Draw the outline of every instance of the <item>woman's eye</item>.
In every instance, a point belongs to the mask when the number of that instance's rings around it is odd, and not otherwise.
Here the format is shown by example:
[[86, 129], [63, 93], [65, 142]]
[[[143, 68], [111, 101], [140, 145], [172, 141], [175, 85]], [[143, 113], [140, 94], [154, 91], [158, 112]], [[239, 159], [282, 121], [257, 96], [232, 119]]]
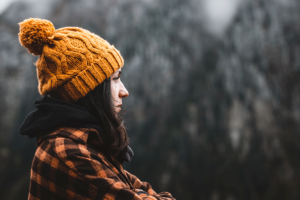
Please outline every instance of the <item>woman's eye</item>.
[[116, 80], [120, 78], [120, 76], [118, 76], [113, 79]]

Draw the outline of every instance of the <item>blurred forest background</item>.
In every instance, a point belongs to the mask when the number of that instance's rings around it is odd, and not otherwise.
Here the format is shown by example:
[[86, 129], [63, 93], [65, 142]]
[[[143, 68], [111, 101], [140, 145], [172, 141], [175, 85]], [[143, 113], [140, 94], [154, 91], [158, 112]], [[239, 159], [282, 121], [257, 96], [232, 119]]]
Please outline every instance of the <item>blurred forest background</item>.
[[11, 0], [1, 0], [0, 31], [0, 199], [7, 200], [27, 199], [31, 163], [36, 147], [36, 140], [19, 135], [19, 128], [28, 113], [34, 109], [33, 103], [38, 97], [36, 70], [33, 64], [38, 58], [29, 54], [25, 48], [21, 47], [18, 40], [19, 22], [29, 17], [37, 17], [51, 20], [57, 28], [68, 26], [79, 26], [98, 34], [116, 46], [121, 52], [125, 60], [122, 79], [131, 95], [123, 101], [127, 109], [126, 122], [135, 156], [130, 164], [125, 164], [125, 169], [138, 176], [141, 180], [150, 182], [156, 191], [170, 191], [177, 200], [296, 200], [300, 199], [300, 23], [300, 0], [294, 0], [139, 0]]

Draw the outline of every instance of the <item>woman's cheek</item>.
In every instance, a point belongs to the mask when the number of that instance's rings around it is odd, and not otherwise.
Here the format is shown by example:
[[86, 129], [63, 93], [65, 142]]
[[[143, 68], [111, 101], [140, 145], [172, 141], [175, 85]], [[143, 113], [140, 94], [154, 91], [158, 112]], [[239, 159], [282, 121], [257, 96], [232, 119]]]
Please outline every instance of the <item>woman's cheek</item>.
[[111, 91], [113, 99], [116, 100], [117, 100], [118, 94], [117, 88], [115, 83], [112, 83], [111, 86], [111, 90], [113, 91]]

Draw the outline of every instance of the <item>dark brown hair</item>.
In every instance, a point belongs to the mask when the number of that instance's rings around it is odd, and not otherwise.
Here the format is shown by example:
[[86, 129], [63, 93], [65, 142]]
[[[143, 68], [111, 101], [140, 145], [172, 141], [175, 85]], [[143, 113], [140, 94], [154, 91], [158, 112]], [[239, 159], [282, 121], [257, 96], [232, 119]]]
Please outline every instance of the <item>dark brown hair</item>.
[[109, 78], [99, 85], [93, 90], [91, 91], [85, 96], [74, 103], [85, 108], [95, 117], [99, 120], [99, 124], [105, 131], [105, 144], [112, 156], [116, 156], [118, 154], [128, 145], [129, 141], [125, 127], [123, 118], [115, 111], [113, 103], [113, 99], [111, 93], [111, 89], [110, 78]]

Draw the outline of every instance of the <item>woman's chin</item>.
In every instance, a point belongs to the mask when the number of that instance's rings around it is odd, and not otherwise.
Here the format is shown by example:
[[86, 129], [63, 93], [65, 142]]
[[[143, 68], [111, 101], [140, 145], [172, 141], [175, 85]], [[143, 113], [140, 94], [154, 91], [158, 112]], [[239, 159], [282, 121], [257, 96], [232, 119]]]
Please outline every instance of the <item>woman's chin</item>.
[[116, 107], [115, 111], [118, 113], [121, 111], [121, 107]]

